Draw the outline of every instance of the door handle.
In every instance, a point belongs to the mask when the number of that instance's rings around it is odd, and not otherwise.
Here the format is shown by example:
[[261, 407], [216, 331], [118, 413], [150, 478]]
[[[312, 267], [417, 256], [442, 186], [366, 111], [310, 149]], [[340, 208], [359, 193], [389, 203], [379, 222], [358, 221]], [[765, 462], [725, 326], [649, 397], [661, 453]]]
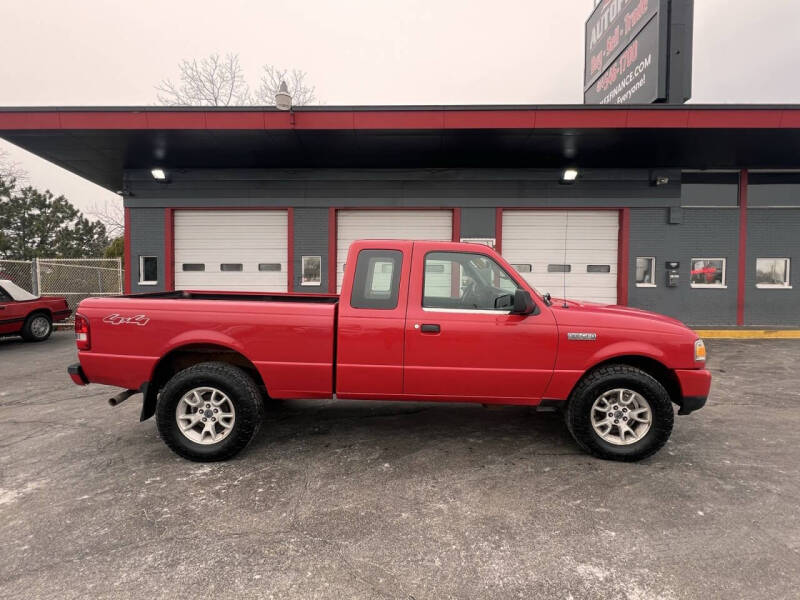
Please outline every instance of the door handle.
[[441, 329], [439, 324], [421, 324], [421, 333], [440, 333]]

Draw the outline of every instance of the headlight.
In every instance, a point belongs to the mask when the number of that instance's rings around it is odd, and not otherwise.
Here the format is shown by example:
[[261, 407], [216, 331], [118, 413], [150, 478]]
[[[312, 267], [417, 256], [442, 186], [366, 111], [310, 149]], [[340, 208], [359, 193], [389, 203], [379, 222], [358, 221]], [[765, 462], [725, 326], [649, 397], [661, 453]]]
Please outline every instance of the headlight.
[[706, 349], [704, 343], [702, 339], [697, 339], [694, 344], [694, 360], [697, 362], [704, 362], [706, 359]]

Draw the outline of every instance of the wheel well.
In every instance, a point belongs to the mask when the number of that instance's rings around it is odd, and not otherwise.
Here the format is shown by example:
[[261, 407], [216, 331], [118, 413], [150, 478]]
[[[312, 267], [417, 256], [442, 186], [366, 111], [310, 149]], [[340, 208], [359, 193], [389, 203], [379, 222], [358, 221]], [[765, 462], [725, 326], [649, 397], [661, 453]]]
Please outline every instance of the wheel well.
[[260, 374], [253, 363], [242, 354], [224, 346], [213, 344], [191, 344], [174, 349], [160, 359], [153, 371], [151, 379], [143, 390], [144, 394], [144, 401], [140, 420], [144, 421], [155, 413], [156, 399], [160, 390], [176, 373], [194, 365], [205, 362], [222, 362], [236, 366], [248, 373], [258, 387], [267, 395], [266, 386]]
[[52, 322], [52, 312], [47, 308], [38, 308], [28, 313], [25, 318], [26, 320], [32, 316], [38, 314], [45, 314]]
[[682, 393], [679, 381], [674, 371], [670, 369], [658, 361], [645, 356], [633, 355], [628, 356], [621, 356], [610, 359], [596, 365], [587, 371], [587, 374], [599, 368], [611, 365], [626, 365], [640, 369], [654, 378], [666, 389], [673, 403], [679, 404], [679, 402], [682, 398]]

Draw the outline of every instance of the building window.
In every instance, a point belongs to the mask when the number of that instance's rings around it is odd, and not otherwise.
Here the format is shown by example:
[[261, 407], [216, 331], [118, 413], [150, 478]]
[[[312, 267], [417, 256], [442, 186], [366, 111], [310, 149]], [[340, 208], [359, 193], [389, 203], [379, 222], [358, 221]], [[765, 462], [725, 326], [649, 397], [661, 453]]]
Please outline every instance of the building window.
[[791, 289], [790, 280], [790, 259], [786, 258], [757, 258], [756, 263], [756, 285], [759, 288], [774, 289]]
[[156, 256], [139, 256], [139, 285], [156, 285], [158, 282], [158, 260]]
[[511, 266], [519, 273], [531, 273], [532, 271], [532, 264], [512, 264]]
[[611, 273], [611, 265], [597, 265], [593, 264], [591, 265], [587, 265], [586, 272], [589, 273]]
[[259, 272], [281, 272], [281, 263], [259, 263], [258, 268]]
[[547, 269], [548, 273], [571, 273], [571, 264], [548, 264]]
[[239, 272], [243, 271], [243, 265], [240, 263], [224, 263], [219, 265], [222, 272]]
[[655, 257], [636, 257], [636, 287], [656, 287], [655, 278]]
[[692, 258], [691, 262], [690, 281], [691, 287], [698, 288], [726, 288], [726, 258]]
[[205, 264], [201, 263], [182, 263], [182, 271], [187, 272], [200, 272], [205, 271]]
[[301, 286], [317, 286], [321, 285], [321, 256], [302, 256], [302, 271]]

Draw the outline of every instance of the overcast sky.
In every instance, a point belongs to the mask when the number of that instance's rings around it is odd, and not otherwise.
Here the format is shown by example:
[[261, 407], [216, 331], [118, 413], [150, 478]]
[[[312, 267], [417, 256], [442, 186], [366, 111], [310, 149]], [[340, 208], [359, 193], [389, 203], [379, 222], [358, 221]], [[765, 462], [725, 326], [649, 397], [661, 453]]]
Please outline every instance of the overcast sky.
[[[237, 52], [254, 87], [262, 63], [305, 70], [324, 104], [532, 104], [581, 102], [584, 23], [593, 6], [592, 0], [508, 0], [497, 2], [470, 0], [304, 0], [295, 2], [270, 0], [112, 0], [39, 0], [28, 2], [0, 0], [0, 106], [154, 105], [154, 86], [164, 77], [175, 77], [179, 60], [220, 52]], [[735, 102], [800, 103], [800, 3], [796, 0], [696, 0], [693, 102]], [[122, 203], [117, 196], [0, 140], [0, 149], [5, 149], [28, 171], [30, 184], [64, 194], [83, 211], [104, 202]]]

